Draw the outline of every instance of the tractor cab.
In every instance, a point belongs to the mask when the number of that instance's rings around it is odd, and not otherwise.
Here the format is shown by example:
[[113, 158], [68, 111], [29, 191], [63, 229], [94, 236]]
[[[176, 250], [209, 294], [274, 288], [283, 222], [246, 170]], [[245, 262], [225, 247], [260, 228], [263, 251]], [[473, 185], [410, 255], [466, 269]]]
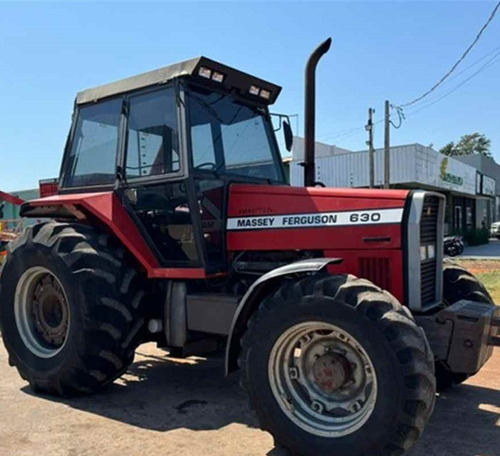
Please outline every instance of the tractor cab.
[[115, 190], [135, 220], [145, 239], [163, 267], [178, 268], [201, 268], [212, 273], [225, 269], [224, 239], [225, 209], [230, 183], [285, 184], [281, 159], [268, 108], [276, 99], [282, 88], [202, 57], [78, 93], [76, 98], [74, 119], [65, 152], [60, 180], [60, 194], [66, 194]]

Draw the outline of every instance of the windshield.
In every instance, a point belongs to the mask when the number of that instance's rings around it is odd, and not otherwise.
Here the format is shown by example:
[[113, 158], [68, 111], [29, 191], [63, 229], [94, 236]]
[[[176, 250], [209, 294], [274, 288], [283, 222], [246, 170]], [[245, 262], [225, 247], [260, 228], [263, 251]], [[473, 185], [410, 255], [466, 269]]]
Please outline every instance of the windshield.
[[279, 153], [272, 138], [273, 133], [265, 111], [257, 108], [242, 104], [231, 95], [225, 95], [191, 87], [188, 93], [189, 107], [189, 115], [193, 164], [194, 168], [200, 170], [211, 170], [219, 174], [228, 174], [284, 182]]

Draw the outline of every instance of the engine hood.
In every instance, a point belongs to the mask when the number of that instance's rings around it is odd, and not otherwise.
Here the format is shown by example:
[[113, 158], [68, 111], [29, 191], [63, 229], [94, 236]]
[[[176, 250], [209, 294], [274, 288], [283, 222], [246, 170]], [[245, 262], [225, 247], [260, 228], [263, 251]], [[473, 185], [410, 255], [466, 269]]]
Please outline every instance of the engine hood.
[[399, 248], [401, 240], [401, 225], [405, 205], [409, 190], [382, 190], [302, 187], [246, 185], [235, 184], [230, 190], [227, 225], [228, 244], [229, 250], [264, 249], [271, 250], [300, 249], [360, 248], [363, 244], [363, 237], [385, 238], [384, 247]]

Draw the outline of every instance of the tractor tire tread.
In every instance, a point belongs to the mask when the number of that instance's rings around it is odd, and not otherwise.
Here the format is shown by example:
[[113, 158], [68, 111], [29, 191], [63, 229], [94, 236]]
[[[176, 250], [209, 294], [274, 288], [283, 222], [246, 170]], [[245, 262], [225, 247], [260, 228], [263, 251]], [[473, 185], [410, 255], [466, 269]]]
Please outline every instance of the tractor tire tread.
[[[57, 377], [47, 376], [27, 367], [12, 350], [8, 342], [4, 339], [7, 349], [14, 364], [22, 377], [27, 379], [34, 390], [53, 395], [66, 396], [82, 393], [89, 393], [111, 382], [124, 372], [132, 361], [135, 349], [142, 341], [142, 332], [145, 327], [141, 303], [144, 293], [142, 289], [131, 295], [132, 281], [137, 278], [138, 286], [141, 282], [134, 268], [128, 263], [117, 258], [109, 236], [97, 233], [94, 229], [80, 224], [51, 221], [27, 229], [17, 240], [10, 245], [10, 253], [27, 244], [36, 249], [38, 244], [48, 248], [67, 265], [73, 278], [81, 284], [86, 317], [82, 323], [82, 333], [78, 336], [81, 343], [81, 350], [72, 352], [73, 359], [64, 366]], [[90, 282], [95, 286], [84, 286]], [[94, 294], [96, 288], [99, 295]]]
[[[293, 283], [286, 282], [271, 295], [267, 297], [249, 319], [246, 332], [241, 339], [241, 350], [238, 362], [241, 372], [240, 384], [244, 390], [248, 390], [246, 369], [249, 352], [254, 343], [253, 330], [259, 326], [268, 313], [278, 306], [307, 305], [307, 300], [302, 299], [309, 296], [327, 297], [345, 302], [363, 314], [375, 324], [393, 349], [399, 361], [405, 384], [404, 394], [405, 398], [400, 418], [392, 438], [385, 446], [382, 453], [385, 456], [401, 455], [411, 447], [420, 436], [434, 408], [435, 396], [434, 357], [424, 334], [411, 316], [392, 295], [368, 281], [351, 275], [344, 274], [332, 276], [310, 276]], [[261, 429], [268, 429], [266, 423], [260, 422]], [[280, 442], [286, 447], [291, 448], [287, 442]]]

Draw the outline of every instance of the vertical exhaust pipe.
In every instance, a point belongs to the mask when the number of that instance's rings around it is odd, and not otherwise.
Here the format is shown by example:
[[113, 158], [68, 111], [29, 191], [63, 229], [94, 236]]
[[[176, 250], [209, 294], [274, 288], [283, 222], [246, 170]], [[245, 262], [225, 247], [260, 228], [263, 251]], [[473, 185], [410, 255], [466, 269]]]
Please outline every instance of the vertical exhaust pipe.
[[317, 64], [321, 58], [329, 49], [333, 40], [329, 38], [318, 46], [316, 50], [310, 56], [307, 63], [305, 73], [305, 126], [304, 130], [305, 138], [305, 154], [303, 166], [304, 166], [304, 186], [314, 186], [315, 180], [315, 76]]

